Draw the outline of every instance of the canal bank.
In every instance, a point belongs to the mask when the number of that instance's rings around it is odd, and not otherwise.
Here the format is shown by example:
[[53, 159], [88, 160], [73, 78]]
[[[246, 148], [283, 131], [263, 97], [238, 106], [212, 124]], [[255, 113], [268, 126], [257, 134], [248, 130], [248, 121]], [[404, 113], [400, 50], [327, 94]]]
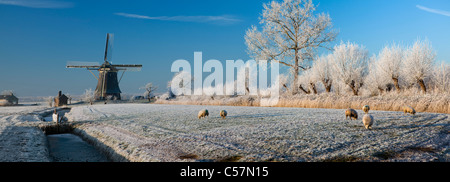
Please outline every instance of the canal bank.
[[70, 112], [70, 108], [66, 108], [62, 109], [54, 109], [62, 119], [59, 120], [59, 122], [54, 122], [52, 117], [53, 113], [46, 112], [42, 114], [43, 121], [47, 123], [40, 126], [41, 130], [43, 131], [46, 136], [48, 148], [49, 156], [52, 162], [112, 162], [104, 153], [100, 151], [95, 147], [87, 141], [73, 133], [74, 128], [72, 124], [66, 121], [65, 113]]

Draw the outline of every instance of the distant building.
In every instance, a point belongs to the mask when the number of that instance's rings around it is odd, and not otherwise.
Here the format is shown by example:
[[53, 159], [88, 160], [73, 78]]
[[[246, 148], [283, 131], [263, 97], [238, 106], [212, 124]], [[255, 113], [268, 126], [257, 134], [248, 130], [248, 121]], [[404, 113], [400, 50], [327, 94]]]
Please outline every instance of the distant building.
[[57, 107], [65, 105], [67, 105], [68, 101], [68, 97], [66, 95], [62, 94], [62, 91], [59, 91], [58, 94], [58, 96], [54, 98], [54, 104], [55, 102], [54, 106]]
[[17, 97], [12, 94], [14, 93], [9, 93], [11, 94], [4, 95], [0, 95], [0, 106], [6, 106], [17, 105], [18, 103], [18, 99]]

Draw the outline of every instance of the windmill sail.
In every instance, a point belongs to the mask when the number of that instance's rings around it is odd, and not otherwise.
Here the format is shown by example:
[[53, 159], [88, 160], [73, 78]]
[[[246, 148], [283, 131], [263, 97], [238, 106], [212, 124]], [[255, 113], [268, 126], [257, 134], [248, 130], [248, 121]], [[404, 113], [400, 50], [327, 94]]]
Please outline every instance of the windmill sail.
[[104, 61], [107, 62], [111, 63], [113, 47], [114, 37], [114, 35], [110, 33], [108, 33], [107, 36], [107, 38], [105, 50], [105, 54]]
[[66, 67], [67, 68], [99, 68], [100, 66], [101, 65], [97, 62], [88, 62], [72, 61], [68, 61]]
[[135, 71], [141, 71], [142, 67], [142, 65], [138, 64], [115, 64], [113, 66], [118, 70], [137, 72]]

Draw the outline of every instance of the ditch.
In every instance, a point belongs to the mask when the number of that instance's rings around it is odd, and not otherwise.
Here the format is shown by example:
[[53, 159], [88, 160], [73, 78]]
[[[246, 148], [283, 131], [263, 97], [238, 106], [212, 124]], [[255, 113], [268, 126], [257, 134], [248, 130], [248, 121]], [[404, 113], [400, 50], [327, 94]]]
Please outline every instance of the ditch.
[[[53, 112], [43, 116], [43, 120], [49, 123], [40, 127], [46, 135], [48, 144], [49, 154], [53, 162], [112, 162], [109, 158], [96, 148], [88, 142], [73, 133], [73, 126], [67, 122], [57, 123], [53, 121], [52, 116]], [[57, 110], [60, 116], [64, 118], [65, 113], [70, 112], [70, 108], [66, 108]]]

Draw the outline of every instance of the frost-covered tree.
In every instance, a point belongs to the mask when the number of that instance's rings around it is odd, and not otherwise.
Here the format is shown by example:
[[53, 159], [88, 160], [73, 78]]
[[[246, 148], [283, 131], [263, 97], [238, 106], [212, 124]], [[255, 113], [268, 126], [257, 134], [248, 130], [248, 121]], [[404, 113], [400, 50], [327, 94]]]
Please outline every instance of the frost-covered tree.
[[190, 95], [191, 95], [192, 91], [192, 82], [194, 79], [189, 72], [183, 71], [179, 71], [181, 72], [176, 73], [173, 77], [168, 83], [168, 86], [167, 84], [169, 98], [173, 98], [177, 96]]
[[341, 82], [350, 87], [354, 95], [358, 95], [358, 93], [364, 82], [364, 78], [367, 74], [368, 60], [368, 51], [364, 47], [357, 44], [352, 43], [348, 42], [349, 43], [342, 43], [339, 45], [335, 46], [334, 51], [331, 58], [331, 63], [333, 70], [332, 74], [335, 79]]
[[293, 95], [297, 93], [298, 89], [297, 83], [300, 70], [307, 70], [306, 61], [313, 58], [315, 50], [320, 47], [328, 48], [327, 43], [333, 41], [337, 35], [336, 31], [332, 29], [331, 17], [325, 13], [315, 14], [316, 7], [311, 0], [285, 0], [282, 2], [273, 1], [263, 5], [264, 9], [260, 21], [262, 25], [262, 31], [258, 31], [255, 25], [246, 31], [245, 39], [249, 55], [256, 60], [262, 60], [275, 61], [289, 67], [293, 70], [293, 81], [291, 86]]
[[373, 56], [372, 58], [371, 56], [368, 66], [368, 74], [365, 79], [364, 82], [365, 87], [373, 94], [382, 94], [383, 92], [387, 87], [387, 86], [390, 82], [391, 77], [390, 76], [388, 77], [383, 69], [383, 66], [380, 66], [383, 62], [375, 56]]
[[158, 88], [159, 87], [152, 85], [154, 84], [150, 82], [148, 83], [143, 87], [141, 88], [144, 89], [145, 89], [145, 93], [144, 94], [147, 98], [150, 103], [152, 95]]
[[433, 77], [433, 81], [435, 88], [436, 91], [440, 93], [448, 93], [450, 89], [450, 65], [446, 64], [445, 62], [441, 62], [441, 63], [436, 65], [433, 69], [434, 69], [432, 77]]
[[305, 71], [299, 76], [298, 82], [299, 81], [298, 86], [299, 84], [299, 89], [303, 91], [304, 93], [309, 94], [313, 93], [316, 94], [318, 93], [317, 90], [316, 84], [318, 81], [314, 75], [313, 73], [314, 69], [310, 69]]
[[289, 80], [288, 76], [283, 74], [279, 74], [277, 81], [279, 85], [278, 86], [280, 93], [290, 93], [290, 91], [288, 87], [287, 88], [288, 81], [289, 83], [288, 79]]
[[14, 95], [14, 91], [12, 90], [4, 90], [0, 92], [0, 95]]
[[380, 72], [378, 76], [384, 76], [392, 80], [393, 83], [398, 93], [400, 91], [399, 80], [401, 74], [402, 66], [402, 62], [404, 58], [404, 52], [403, 48], [396, 44], [394, 44], [390, 46], [385, 46], [380, 52], [378, 56], [378, 61], [377, 66], [379, 70]]
[[425, 94], [427, 91], [425, 83], [425, 80], [429, 78], [432, 74], [436, 53], [434, 52], [430, 43], [428, 40], [423, 41], [418, 39], [413, 45], [406, 50], [403, 64], [404, 66], [403, 73], [405, 78], [410, 84], [415, 83], [419, 84], [420, 88]]
[[82, 100], [86, 102], [89, 102], [91, 106], [95, 100], [95, 91], [91, 89], [86, 89], [83, 95], [82, 96]]
[[331, 73], [332, 70], [331, 69], [330, 60], [332, 56], [330, 53], [329, 55], [323, 56], [316, 58], [316, 59], [312, 67], [311, 68], [311, 73], [313, 74], [314, 80], [315, 80], [322, 83], [325, 89], [325, 91], [329, 93], [331, 90], [332, 85], [333, 81]]
[[53, 107], [53, 105], [54, 97], [50, 96], [46, 98], [47, 104], [48, 102], [49, 107]]

